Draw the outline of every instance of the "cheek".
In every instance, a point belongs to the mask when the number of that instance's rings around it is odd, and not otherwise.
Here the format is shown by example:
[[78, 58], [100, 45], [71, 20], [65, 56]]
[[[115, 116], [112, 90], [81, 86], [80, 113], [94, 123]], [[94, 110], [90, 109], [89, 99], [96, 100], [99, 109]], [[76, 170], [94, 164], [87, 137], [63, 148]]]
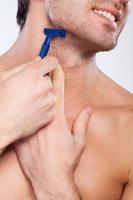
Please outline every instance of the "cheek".
[[62, 21], [64, 17], [64, 13], [65, 14], [63, 6], [60, 4], [60, 1], [53, 0], [49, 0], [48, 7], [48, 15], [49, 17], [51, 22], [55, 25]]
[[82, 13], [80, 12], [86, 11], [83, 8], [84, 3], [78, 2], [80, 0], [49, 0], [48, 3], [48, 14], [50, 19], [54, 25], [63, 26], [63, 28], [66, 28], [71, 26], [71, 25], [75, 26], [78, 21], [78, 24], [81, 17], [82, 17]]

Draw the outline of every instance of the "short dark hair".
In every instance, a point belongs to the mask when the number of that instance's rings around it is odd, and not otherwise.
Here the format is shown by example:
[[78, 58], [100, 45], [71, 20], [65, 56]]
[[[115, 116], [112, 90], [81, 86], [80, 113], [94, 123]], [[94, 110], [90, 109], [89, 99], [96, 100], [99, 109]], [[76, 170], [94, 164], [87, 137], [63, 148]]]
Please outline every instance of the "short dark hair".
[[17, 19], [17, 23], [20, 27], [20, 29], [22, 29], [25, 23], [28, 11], [29, 7], [29, 0], [18, 0], [18, 4], [17, 17], [16, 15]]

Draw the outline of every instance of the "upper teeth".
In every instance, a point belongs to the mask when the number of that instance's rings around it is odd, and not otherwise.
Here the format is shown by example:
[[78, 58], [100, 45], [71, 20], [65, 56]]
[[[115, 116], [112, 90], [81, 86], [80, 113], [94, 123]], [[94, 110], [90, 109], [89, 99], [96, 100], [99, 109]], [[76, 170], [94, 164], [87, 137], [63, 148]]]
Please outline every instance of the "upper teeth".
[[102, 15], [106, 17], [112, 21], [115, 22], [116, 18], [115, 20], [115, 16], [110, 13], [110, 12], [98, 10], [94, 9], [96, 10], [94, 10], [97, 14]]

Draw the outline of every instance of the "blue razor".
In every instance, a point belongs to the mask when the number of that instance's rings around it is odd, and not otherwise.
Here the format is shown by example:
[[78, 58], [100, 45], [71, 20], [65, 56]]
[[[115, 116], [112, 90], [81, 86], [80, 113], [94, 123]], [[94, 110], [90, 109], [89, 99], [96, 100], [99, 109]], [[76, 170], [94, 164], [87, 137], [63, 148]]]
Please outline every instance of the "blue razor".
[[46, 56], [47, 56], [48, 52], [50, 48], [50, 43], [52, 38], [58, 37], [65, 38], [66, 36], [66, 31], [62, 29], [54, 29], [46, 28], [45, 27], [44, 32], [46, 36], [46, 38], [43, 44], [40, 52], [39, 55], [42, 59]]

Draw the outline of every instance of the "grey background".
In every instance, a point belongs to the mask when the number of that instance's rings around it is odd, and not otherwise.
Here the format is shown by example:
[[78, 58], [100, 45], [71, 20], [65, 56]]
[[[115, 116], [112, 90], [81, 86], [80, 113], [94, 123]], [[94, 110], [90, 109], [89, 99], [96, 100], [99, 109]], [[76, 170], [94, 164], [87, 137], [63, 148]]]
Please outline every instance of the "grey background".
[[[128, 21], [122, 34], [121, 34], [117, 48], [115, 48], [115, 50], [105, 53], [100, 53], [97, 57], [97, 63], [99, 67], [104, 73], [123, 87], [129, 91], [133, 93], [133, 9], [131, 5], [131, 10]], [[17, 25], [16, 24], [16, 16], [17, 4], [17, 0], [0, 0], [0, 55], [7, 51], [11, 46], [17, 37], [18, 33], [19, 30]]]

